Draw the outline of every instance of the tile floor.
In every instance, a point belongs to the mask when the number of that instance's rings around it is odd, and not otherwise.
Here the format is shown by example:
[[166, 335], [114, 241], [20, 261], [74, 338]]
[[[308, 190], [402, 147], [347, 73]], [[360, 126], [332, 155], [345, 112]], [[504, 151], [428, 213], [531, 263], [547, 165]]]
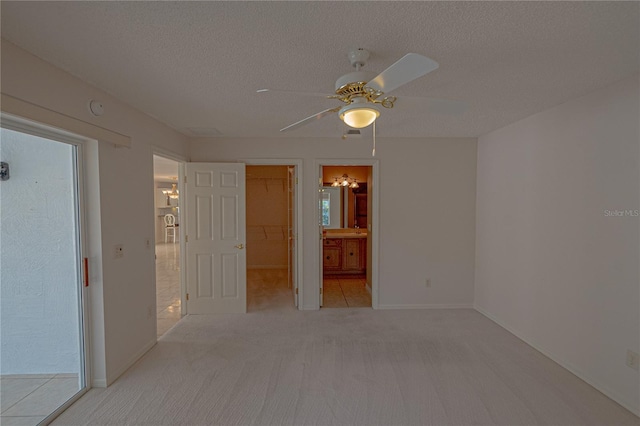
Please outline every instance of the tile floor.
[[[180, 283], [180, 251], [179, 244], [167, 243], [156, 244], [157, 337], [160, 337], [180, 320], [181, 316]], [[247, 274], [247, 312], [277, 309], [295, 309], [292, 292], [288, 282], [286, 269], [248, 269]], [[371, 296], [366, 287], [366, 281], [364, 276], [334, 276], [324, 277], [324, 308], [372, 307]]]
[[1, 426], [24, 425], [36, 425], [68, 400], [80, 390], [78, 374], [42, 374], [40, 375], [6, 375], [0, 376], [0, 422]]
[[365, 277], [361, 276], [335, 276], [325, 276], [323, 280], [323, 304], [322, 308], [336, 308], [359, 307], [372, 307], [371, 295], [367, 290]]
[[181, 316], [180, 266], [180, 245], [177, 243], [161, 243], [156, 245], [156, 284], [157, 318], [157, 336], [160, 337], [180, 320]]

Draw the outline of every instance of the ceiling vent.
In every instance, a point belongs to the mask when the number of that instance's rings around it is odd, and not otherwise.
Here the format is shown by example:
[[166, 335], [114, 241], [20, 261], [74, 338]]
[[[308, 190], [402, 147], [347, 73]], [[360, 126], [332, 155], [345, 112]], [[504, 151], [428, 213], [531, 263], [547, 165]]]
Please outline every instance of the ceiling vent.
[[348, 129], [343, 133], [342, 138], [343, 140], [349, 138], [349, 139], [356, 138], [362, 138], [361, 130], [357, 129]]

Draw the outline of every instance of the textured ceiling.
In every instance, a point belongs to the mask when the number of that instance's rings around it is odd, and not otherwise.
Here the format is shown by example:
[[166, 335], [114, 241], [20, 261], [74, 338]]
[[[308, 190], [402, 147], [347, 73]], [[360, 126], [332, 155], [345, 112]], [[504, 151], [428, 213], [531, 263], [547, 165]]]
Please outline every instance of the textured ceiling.
[[[338, 105], [338, 101], [312, 97], [254, 93], [259, 87], [331, 93], [336, 78], [352, 70], [346, 56], [350, 47], [364, 47], [373, 53], [365, 69], [379, 72], [408, 52], [417, 52], [438, 61], [439, 69], [393, 92], [399, 99], [394, 109], [384, 111], [377, 123], [379, 136], [415, 137], [434, 136], [478, 136], [621, 79], [639, 71], [640, 3], [636, 2], [21, 2], [1, 1], [2, 37], [95, 85], [187, 135], [208, 134], [230, 137], [340, 137], [345, 126], [333, 115], [282, 135], [278, 129], [322, 110]], [[433, 97], [467, 101], [470, 107], [462, 116], [431, 115], [420, 102], [402, 96]]]

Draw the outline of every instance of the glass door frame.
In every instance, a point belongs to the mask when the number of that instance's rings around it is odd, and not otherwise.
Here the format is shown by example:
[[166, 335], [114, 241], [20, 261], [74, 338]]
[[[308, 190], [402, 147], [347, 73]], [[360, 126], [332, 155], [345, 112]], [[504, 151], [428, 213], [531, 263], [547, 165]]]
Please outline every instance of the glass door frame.
[[40, 424], [45, 425], [51, 422], [89, 390], [91, 386], [90, 344], [89, 325], [90, 314], [88, 281], [90, 276], [85, 264], [90, 258], [87, 235], [88, 231], [86, 216], [85, 189], [86, 178], [84, 169], [86, 144], [94, 140], [68, 132], [50, 127], [36, 122], [1, 112], [0, 117], [0, 127], [21, 133], [47, 139], [73, 146], [73, 180], [74, 190], [72, 196], [74, 205], [73, 209], [76, 226], [74, 238], [77, 250], [76, 265], [78, 292], [78, 317], [79, 369], [79, 390], [72, 397], [42, 420]]

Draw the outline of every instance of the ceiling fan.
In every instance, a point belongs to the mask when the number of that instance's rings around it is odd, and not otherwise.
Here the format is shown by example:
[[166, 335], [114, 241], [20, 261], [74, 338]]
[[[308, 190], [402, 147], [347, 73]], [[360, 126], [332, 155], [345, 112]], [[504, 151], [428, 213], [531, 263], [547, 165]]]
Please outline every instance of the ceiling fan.
[[[269, 92], [324, 97], [328, 99], [337, 99], [345, 104], [325, 110], [280, 129], [281, 132], [289, 131], [337, 112], [339, 117], [349, 126], [358, 129], [371, 125], [380, 115], [383, 108], [393, 108], [397, 98], [387, 94], [399, 87], [431, 72], [438, 68], [439, 64], [430, 58], [414, 53], [407, 54], [378, 75], [372, 72], [362, 71], [370, 54], [367, 50], [359, 48], [349, 52], [348, 57], [355, 71], [342, 76], [335, 82], [335, 94], [328, 94], [267, 89], [258, 89], [257, 93], [264, 93]], [[462, 113], [467, 107], [465, 102], [441, 100], [430, 98], [420, 98], [430, 101], [429, 110], [433, 112], [454, 113]]]

